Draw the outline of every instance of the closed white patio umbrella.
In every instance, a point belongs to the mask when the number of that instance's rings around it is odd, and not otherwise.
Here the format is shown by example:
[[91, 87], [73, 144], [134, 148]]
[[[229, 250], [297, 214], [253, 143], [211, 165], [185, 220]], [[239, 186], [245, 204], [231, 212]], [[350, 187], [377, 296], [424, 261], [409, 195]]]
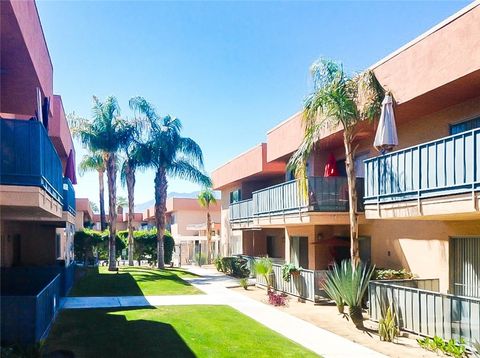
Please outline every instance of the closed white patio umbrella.
[[398, 140], [393, 107], [393, 102], [392, 97], [387, 93], [382, 103], [382, 109], [381, 113], [378, 127], [376, 133], [374, 143], [374, 147], [379, 151], [383, 153], [391, 150], [398, 145]]

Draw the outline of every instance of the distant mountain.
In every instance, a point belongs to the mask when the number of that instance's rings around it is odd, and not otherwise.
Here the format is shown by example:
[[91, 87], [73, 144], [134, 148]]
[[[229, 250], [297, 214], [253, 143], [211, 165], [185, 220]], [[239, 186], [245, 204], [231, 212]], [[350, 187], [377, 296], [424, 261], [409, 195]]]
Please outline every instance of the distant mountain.
[[[168, 199], [169, 198], [173, 197], [178, 198], [197, 198], [199, 191], [195, 191], [193, 192], [188, 193], [176, 192], [171, 192], [167, 194]], [[153, 199], [146, 202], [136, 205], [135, 206], [135, 212], [142, 212], [148, 208], [153, 206], [154, 204], [154, 199]], [[218, 192], [215, 192], [217, 199], [220, 199], [220, 196]]]

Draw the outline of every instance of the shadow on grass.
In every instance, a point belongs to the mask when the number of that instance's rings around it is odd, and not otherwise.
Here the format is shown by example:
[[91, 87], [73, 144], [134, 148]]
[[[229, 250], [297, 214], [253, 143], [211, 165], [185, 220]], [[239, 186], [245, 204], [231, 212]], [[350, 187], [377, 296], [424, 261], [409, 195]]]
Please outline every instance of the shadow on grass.
[[[117, 273], [100, 270], [96, 267], [87, 269], [85, 275], [76, 282], [69, 295], [73, 297], [104, 296], [143, 296], [144, 292], [142, 288], [151, 291], [153, 287], [157, 287], [160, 295], [163, 288], [172, 290], [172, 287], [188, 287], [192, 285], [180, 277], [180, 274], [185, 275], [190, 275], [190, 273], [182, 270], [177, 270], [171, 269], [161, 270], [143, 267], [121, 267]], [[191, 276], [197, 277], [196, 274]]]
[[58, 350], [65, 350], [72, 351], [76, 357], [153, 357], [157, 356], [190, 358], [196, 356], [172, 325], [156, 321], [143, 319], [139, 315], [139, 319], [127, 320], [126, 316], [115, 312], [135, 310], [122, 308], [118, 310], [102, 310], [98, 309], [76, 310], [66, 310], [61, 312], [46, 342], [45, 352], [50, 352]]
[[136, 296], [143, 296], [143, 293], [136, 281], [130, 273], [124, 273], [120, 271], [119, 273], [100, 273], [98, 267], [94, 268], [89, 268], [84, 276], [76, 282], [69, 295], [70, 296], [119, 296], [123, 295]]

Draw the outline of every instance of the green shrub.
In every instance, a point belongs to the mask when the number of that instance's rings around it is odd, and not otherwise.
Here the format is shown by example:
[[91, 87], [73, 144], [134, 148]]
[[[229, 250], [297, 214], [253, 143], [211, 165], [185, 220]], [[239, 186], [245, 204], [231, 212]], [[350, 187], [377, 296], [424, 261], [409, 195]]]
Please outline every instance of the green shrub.
[[271, 260], [267, 257], [264, 257], [256, 260], [254, 265], [256, 274], [262, 276], [265, 280], [267, 284], [267, 294], [269, 291], [271, 286], [271, 274], [273, 269], [273, 265]]
[[448, 342], [444, 340], [438, 336], [434, 336], [433, 340], [432, 338], [427, 337], [423, 339], [417, 339], [418, 344], [423, 348], [437, 353], [439, 351], [445, 354], [453, 357], [458, 358], [466, 357], [466, 347], [465, 342], [462, 337], [458, 342], [451, 338]]
[[414, 275], [410, 272], [405, 269], [398, 270], [390, 269], [376, 269], [374, 272], [373, 279], [378, 280], [385, 280], [406, 279], [413, 279]]
[[213, 262], [218, 272], [223, 272], [222, 258], [220, 257], [216, 257]]
[[[90, 257], [93, 257], [93, 251], [97, 251], [98, 258], [101, 260], [108, 260], [108, 230], [102, 232], [88, 229], [84, 229], [75, 233], [74, 240], [75, 259], [83, 261]], [[134, 231], [134, 259], [139, 261], [142, 260], [147, 260], [151, 263], [156, 262], [157, 256], [157, 246], [156, 229], [152, 230]], [[164, 241], [164, 255], [165, 263], [170, 264], [174, 249], [174, 240], [169, 232], [165, 230]], [[119, 257], [121, 253], [128, 245], [128, 231], [118, 231], [116, 239], [116, 256]]]
[[201, 266], [205, 264], [207, 260], [206, 256], [200, 252], [199, 252], [195, 254], [194, 259], [195, 263], [199, 266]]
[[300, 269], [295, 266], [295, 265], [291, 263], [287, 263], [282, 266], [282, 275], [283, 279], [287, 282], [290, 282], [291, 276], [294, 275], [300, 274]]
[[241, 278], [239, 282], [241, 287], [245, 289], [246, 290], [248, 290], [248, 278]]
[[240, 278], [249, 277], [250, 273], [248, 267], [248, 260], [244, 258], [240, 257], [223, 257], [220, 261], [219, 266], [221, 271], [229, 275]]
[[381, 340], [389, 342], [393, 342], [398, 335], [399, 335], [399, 331], [398, 327], [395, 313], [391, 304], [386, 310], [379, 321], [378, 332]]

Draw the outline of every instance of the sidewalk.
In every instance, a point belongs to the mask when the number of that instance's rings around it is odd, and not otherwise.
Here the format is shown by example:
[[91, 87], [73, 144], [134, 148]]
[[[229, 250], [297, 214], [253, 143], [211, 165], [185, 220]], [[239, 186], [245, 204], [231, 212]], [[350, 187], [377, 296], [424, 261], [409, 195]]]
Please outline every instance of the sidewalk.
[[67, 297], [61, 300], [62, 309], [92, 308], [137, 307], [171, 305], [228, 305], [273, 330], [320, 355], [326, 358], [380, 358], [385, 356], [372, 350], [314, 325], [270, 306], [228, 289], [227, 287], [238, 286], [238, 280], [225, 275], [211, 268], [186, 267], [191, 272], [202, 277], [184, 279], [207, 294], [203, 295], [149, 296], [99, 297]]

